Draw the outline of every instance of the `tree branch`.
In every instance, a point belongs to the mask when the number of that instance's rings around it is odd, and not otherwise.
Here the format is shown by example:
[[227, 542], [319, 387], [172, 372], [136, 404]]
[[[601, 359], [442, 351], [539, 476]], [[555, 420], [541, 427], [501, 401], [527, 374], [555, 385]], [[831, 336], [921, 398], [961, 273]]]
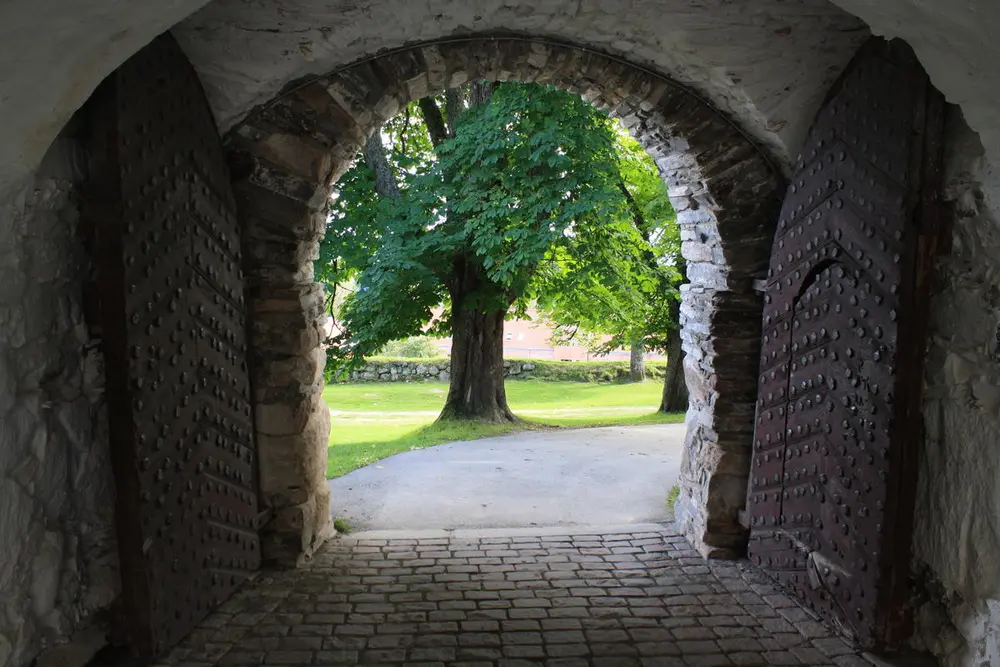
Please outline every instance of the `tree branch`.
[[659, 269], [656, 256], [651, 249], [651, 232], [641, 208], [629, 190], [624, 180], [620, 178], [618, 184], [619, 188], [623, 195], [628, 205], [633, 217], [633, 223], [646, 243], [648, 247], [643, 253], [645, 259], [648, 266], [655, 271]]
[[618, 186], [624, 197], [633, 217], [633, 222], [646, 242], [650, 243], [650, 233], [643, 213], [640, 207], [628, 188], [624, 180], [619, 178]]
[[406, 155], [406, 142], [407, 136], [411, 122], [411, 105], [407, 104], [406, 107], [403, 127], [400, 133], [400, 154], [404, 156]]

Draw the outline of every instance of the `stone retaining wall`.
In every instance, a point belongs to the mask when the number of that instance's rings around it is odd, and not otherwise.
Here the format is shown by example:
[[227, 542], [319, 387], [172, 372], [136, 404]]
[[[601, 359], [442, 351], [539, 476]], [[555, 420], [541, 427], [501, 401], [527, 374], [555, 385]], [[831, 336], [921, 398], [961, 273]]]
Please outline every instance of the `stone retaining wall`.
[[[509, 359], [504, 361], [504, 377], [516, 379], [536, 378], [551, 381], [590, 382], [630, 382], [630, 365], [628, 361], [572, 362], [549, 360]], [[363, 367], [351, 373], [345, 383], [381, 382], [449, 381], [449, 358], [427, 358], [423, 359], [372, 359]], [[646, 361], [646, 379], [662, 380], [666, 366], [664, 362], [654, 362]]]
[[[426, 360], [372, 361], [362, 368], [350, 374], [349, 382], [402, 382], [439, 380], [447, 382], [450, 378], [450, 361], [446, 359], [428, 359]], [[504, 361], [504, 377], [530, 377], [537, 366], [530, 362], [514, 361]]]

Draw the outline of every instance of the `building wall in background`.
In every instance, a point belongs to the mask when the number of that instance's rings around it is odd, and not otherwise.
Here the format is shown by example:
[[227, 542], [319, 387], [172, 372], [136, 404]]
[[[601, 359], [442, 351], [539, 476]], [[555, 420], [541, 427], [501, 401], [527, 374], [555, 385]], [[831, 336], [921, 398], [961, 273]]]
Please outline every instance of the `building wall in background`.
[[[629, 360], [630, 352], [626, 349], [617, 349], [606, 355], [596, 355], [583, 345], [569, 346], [554, 346], [551, 341], [553, 329], [540, 320], [536, 311], [528, 311], [529, 319], [513, 319], [504, 323], [504, 358], [512, 358], [543, 359], [569, 361], [592, 361]], [[444, 356], [449, 356], [452, 342], [450, 337], [435, 341]], [[665, 360], [665, 356], [657, 352], [647, 352], [645, 356], [646, 360]]]

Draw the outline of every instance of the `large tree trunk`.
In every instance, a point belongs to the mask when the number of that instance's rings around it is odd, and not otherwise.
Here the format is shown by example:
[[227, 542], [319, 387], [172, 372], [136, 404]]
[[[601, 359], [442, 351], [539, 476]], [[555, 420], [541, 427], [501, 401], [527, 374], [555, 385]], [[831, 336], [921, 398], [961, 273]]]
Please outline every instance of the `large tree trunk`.
[[644, 361], [645, 349], [642, 339], [633, 342], [630, 349], [630, 377], [633, 382], [642, 382], [645, 378], [645, 368]]
[[[448, 283], [452, 309], [451, 320], [452, 341], [449, 394], [438, 420], [458, 419], [494, 423], [519, 422], [508, 407], [504, 384], [503, 329], [506, 313], [511, 300], [502, 296], [503, 290], [486, 279], [479, 263], [464, 256], [457, 256]], [[450, 90], [446, 92], [447, 120], [436, 100], [431, 97], [420, 98], [419, 103], [432, 143], [436, 147], [453, 135], [460, 117], [465, 110], [464, 91]], [[469, 106], [489, 103], [492, 85], [471, 84]], [[477, 303], [467, 304], [473, 294]], [[449, 210], [449, 217], [455, 214]]]
[[484, 312], [473, 310], [455, 310], [452, 315], [451, 371], [449, 393], [439, 419], [462, 419], [493, 423], [514, 422], [518, 421], [507, 405], [504, 382], [503, 349], [503, 326], [506, 312], [502, 311]]
[[668, 335], [667, 356], [668, 364], [665, 373], [661, 404], [658, 411], [666, 413], [687, 411], [688, 406], [688, 396], [683, 367], [684, 355], [681, 343], [680, 332], [678, 328], [673, 328]]
[[506, 312], [511, 301], [503, 296], [503, 290], [486, 279], [477, 261], [464, 256], [454, 258], [453, 276], [448, 286], [452, 304], [451, 322], [452, 340], [449, 392], [439, 420], [459, 419], [493, 423], [515, 422], [519, 421], [508, 408], [504, 384], [503, 329]]

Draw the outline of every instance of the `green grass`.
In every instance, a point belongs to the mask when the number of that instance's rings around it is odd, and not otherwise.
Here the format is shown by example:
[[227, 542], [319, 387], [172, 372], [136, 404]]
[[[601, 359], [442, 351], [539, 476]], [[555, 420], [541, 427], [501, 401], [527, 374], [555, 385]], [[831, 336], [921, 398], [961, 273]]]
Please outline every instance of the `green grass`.
[[675, 423], [683, 423], [685, 417], [684, 413], [673, 413], [667, 414], [656, 412], [631, 415], [624, 414], [619, 416], [607, 415], [601, 415], [573, 417], [544, 417], [539, 423], [544, 425], [565, 428], [585, 428], [594, 427], [648, 425]]
[[[574, 409], [635, 407], [646, 410], [653, 410], [661, 399], [662, 385], [658, 382], [607, 384], [524, 380], [506, 382], [506, 391], [509, 403], [513, 411], [543, 409]], [[426, 411], [438, 413], [443, 406], [448, 389], [447, 382], [387, 382], [327, 385], [323, 395], [331, 409], [338, 411], [383, 413]]]
[[669, 491], [667, 496], [666, 505], [672, 512], [680, 494], [680, 488], [678, 485], [674, 485]]
[[670, 423], [683, 421], [683, 413], [666, 415], [654, 412], [662, 389], [659, 382], [627, 384], [591, 384], [575, 382], [546, 382], [529, 380], [506, 383], [508, 401], [513, 411], [526, 421], [518, 425], [498, 425], [458, 422], [434, 422], [447, 395], [447, 384], [438, 382], [338, 384], [325, 387], [324, 398], [333, 411], [327, 477], [337, 477], [397, 453], [449, 442], [470, 440], [532, 429]]
[[[338, 477], [387, 457], [404, 452], [449, 442], [464, 441], [509, 434], [531, 426], [501, 425], [455, 422], [433, 423], [428, 424], [426, 420], [422, 421], [423, 427], [410, 422], [402, 427], [394, 425], [386, 429], [380, 429], [376, 432], [369, 426], [367, 430], [351, 428], [346, 434], [338, 431], [336, 417], [332, 429], [327, 468], [327, 478]], [[345, 438], [354, 438], [353, 443]]]
[[407, 412], [440, 409], [447, 393], [448, 385], [440, 382], [414, 383], [394, 382], [336, 384], [327, 386], [324, 391], [324, 398], [332, 410], [374, 412]]

